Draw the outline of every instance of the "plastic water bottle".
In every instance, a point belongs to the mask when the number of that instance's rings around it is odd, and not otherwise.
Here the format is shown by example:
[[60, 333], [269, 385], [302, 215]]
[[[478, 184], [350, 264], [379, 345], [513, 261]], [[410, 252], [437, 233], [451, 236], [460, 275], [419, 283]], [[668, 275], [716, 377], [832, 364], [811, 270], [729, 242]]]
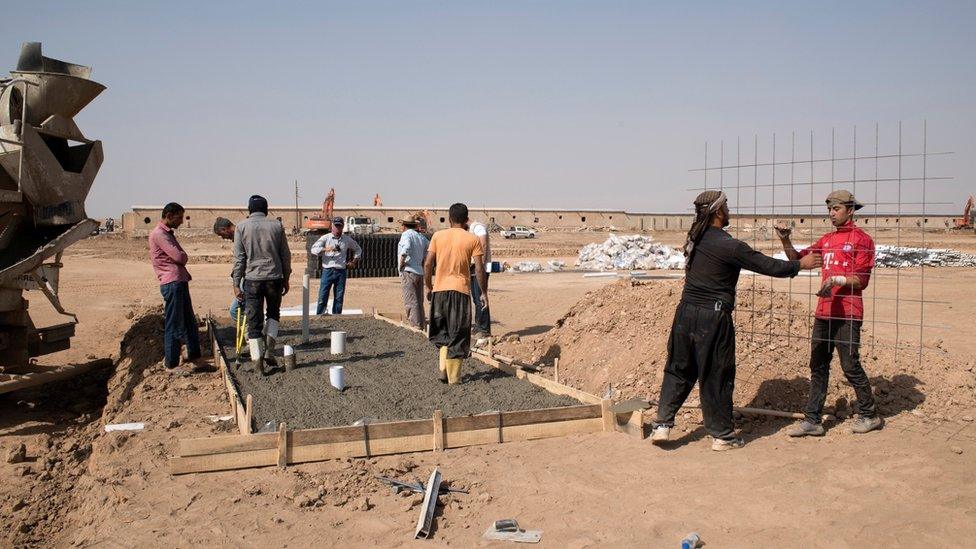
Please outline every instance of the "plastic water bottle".
[[698, 533], [692, 533], [688, 534], [685, 538], [681, 540], [681, 549], [695, 549], [699, 546], [701, 539]]

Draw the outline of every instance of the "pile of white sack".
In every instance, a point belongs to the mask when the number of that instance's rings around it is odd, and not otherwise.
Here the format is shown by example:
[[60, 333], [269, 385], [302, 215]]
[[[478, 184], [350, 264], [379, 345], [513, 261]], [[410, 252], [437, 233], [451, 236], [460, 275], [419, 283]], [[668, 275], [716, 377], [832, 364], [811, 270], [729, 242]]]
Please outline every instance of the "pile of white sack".
[[684, 257], [681, 251], [656, 242], [651, 237], [639, 235], [622, 236], [612, 235], [602, 244], [588, 244], [580, 250], [576, 266], [585, 270], [602, 271], [619, 270], [683, 269], [684, 265]]
[[968, 254], [949, 249], [936, 249], [903, 247], [884, 245], [877, 245], [875, 260], [877, 267], [888, 267], [892, 268], [928, 266], [933, 267], [971, 267], [976, 266], [976, 255]]
[[563, 270], [565, 266], [565, 262], [557, 260], [549, 260], [545, 266], [538, 262], [525, 260], [526, 261], [520, 261], [510, 267], [509, 271], [518, 272], [554, 272]]

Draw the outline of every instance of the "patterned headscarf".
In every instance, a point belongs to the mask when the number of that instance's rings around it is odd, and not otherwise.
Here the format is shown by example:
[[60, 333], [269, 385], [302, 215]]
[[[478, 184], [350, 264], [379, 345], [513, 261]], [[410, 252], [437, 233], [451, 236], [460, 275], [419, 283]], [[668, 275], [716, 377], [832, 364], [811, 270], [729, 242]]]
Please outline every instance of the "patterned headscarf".
[[715, 190], [701, 192], [696, 198], [694, 202], [695, 210], [695, 219], [688, 233], [684, 249], [684, 253], [686, 260], [686, 269], [690, 268], [694, 253], [695, 246], [699, 243], [707, 228], [714, 213], [718, 211], [727, 201], [727, 197], [724, 192]]

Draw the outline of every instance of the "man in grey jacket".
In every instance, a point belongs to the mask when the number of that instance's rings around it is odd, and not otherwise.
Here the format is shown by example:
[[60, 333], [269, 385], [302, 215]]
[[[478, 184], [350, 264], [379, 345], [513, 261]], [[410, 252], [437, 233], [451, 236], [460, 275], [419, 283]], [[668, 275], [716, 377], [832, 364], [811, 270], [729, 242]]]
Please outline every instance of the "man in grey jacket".
[[[275, 366], [274, 352], [275, 342], [278, 335], [281, 298], [289, 291], [289, 278], [291, 271], [291, 256], [283, 227], [280, 222], [267, 216], [268, 204], [264, 196], [252, 195], [248, 203], [249, 217], [236, 225], [234, 236], [234, 264], [232, 276], [235, 295], [239, 298], [243, 292], [247, 322], [247, 337], [252, 362], [256, 363], [260, 372], [266, 375], [265, 362]], [[267, 326], [263, 325], [267, 316]], [[267, 311], [263, 311], [266, 303]]]

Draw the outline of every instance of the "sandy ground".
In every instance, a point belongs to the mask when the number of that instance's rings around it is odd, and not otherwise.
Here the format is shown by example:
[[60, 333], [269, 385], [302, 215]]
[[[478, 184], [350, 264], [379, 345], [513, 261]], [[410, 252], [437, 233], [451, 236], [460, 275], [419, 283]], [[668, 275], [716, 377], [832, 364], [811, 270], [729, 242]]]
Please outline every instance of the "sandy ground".
[[[968, 545], [976, 534], [976, 440], [958, 435], [962, 427], [944, 422], [893, 419], [883, 431], [857, 437], [839, 425], [821, 439], [795, 441], [784, 435], [788, 420], [760, 422], [747, 436], [747, 447], [737, 452], [713, 453], [694, 419], [684, 422], [680, 440], [665, 450], [621, 434], [592, 435], [401, 456], [173, 477], [165, 473], [165, 459], [180, 438], [217, 434], [227, 427], [206, 417], [230, 413], [216, 374], [176, 379], [159, 370], [158, 316], [139, 316], [161, 302], [156, 281], [143, 257], [145, 242], [89, 240], [65, 254], [62, 287], [64, 305], [82, 319], [71, 350], [43, 358], [51, 364], [120, 357], [120, 340], [131, 334], [106, 393], [82, 389], [104, 386], [104, 377], [92, 376], [40, 390], [0, 396], [0, 442], [4, 453], [24, 442], [27, 460], [19, 464], [0, 463], [0, 535], [3, 545], [154, 546], [225, 545], [254, 547], [315, 546], [505, 546], [479, 539], [492, 520], [514, 516], [526, 528], [543, 530], [543, 545], [553, 547], [612, 547], [675, 546], [686, 533], [697, 530], [712, 547], [780, 546], [784, 547], [927, 546]], [[524, 337], [544, 333], [585, 294], [608, 284], [573, 273], [492, 276], [492, 303], [496, 334], [517, 333]], [[968, 270], [926, 280], [926, 294], [947, 304], [926, 311], [926, 317], [946, 326], [942, 344], [961, 360], [972, 357], [974, 296], [969, 290], [976, 273]], [[426, 477], [434, 466], [440, 466], [445, 478], [472, 493], [446, 498], [431, 542], [410, 540], [418, 511], [417, 498], [396, 496], [372, 479], [373, 474]], [[228, 265], [210, 262], [191, 265], [194, 306], [199, 313], [225, 310], [230, 298]], [[394, 280], [350, 279], [346, 307], [399, 312], [399, 286]], [[137, 433], [100, 433], [103, 422], [146, 421], [147, 429]], [[220, 246], [204, 241], [187, 243], [191, 253], [220, 252]], [[557, 238], [601, 240], [607, 235], [559, 234]], [[40, 319], [51, 318], [39, 301], [31, 301]], [[284, 305], [298, 305], [301, 293], [293, 290]], [[684, 237], [674, 233], [661, 241], [676, 243]]]

